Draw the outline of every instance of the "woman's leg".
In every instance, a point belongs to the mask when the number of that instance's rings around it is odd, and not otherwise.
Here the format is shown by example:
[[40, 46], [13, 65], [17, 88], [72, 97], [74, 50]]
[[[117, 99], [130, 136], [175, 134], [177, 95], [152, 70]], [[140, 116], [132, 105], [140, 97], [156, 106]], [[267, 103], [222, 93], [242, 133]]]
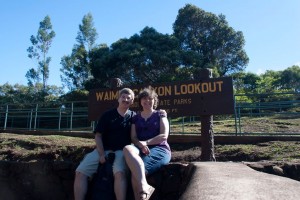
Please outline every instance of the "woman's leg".
[[133, 184], [135, 185], [136, 189], [138, 192], [138, 194], [144, 191], [148, 191], [151, 186], [147, 183], [145, 171], [144, 163], [139, 154], [139, 151], [135, 146], [131, 145], [126, 145], [123, 150], [125, 159], [128, 166], [131, 172], [132, 176]]
[[136, 200], [140, 200], [140, 196], [139, 192], [140, 192], [138, 188], [138, 184], [136, 180], [132, 175], [131, 178], [131, 182], [134, 195], [134, 199]]

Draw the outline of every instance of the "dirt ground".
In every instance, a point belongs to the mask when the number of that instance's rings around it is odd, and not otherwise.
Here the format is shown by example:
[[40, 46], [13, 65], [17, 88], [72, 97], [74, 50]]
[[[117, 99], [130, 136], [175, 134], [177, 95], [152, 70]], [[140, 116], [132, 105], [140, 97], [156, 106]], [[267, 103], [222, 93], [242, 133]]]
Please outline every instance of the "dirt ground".
[[[8, 133], [0, 133], [0, 160], [15, 161], [49, 160], [53, 160], [78, 162], [83, 158], [85, 154], [93, 150], [95, 146], [94, 140], [85, 138], [61, 136], [55, 135], [41, 136], [27, 135]], [[300, 142], [296, 141], [285, 142], [279, 141], [272, 141], [253, 145], [215, 145], [215, 156], [217, 161], [243, 161], [254, 162], [264, 160], [277, 161], [300, 162]], [[201, 151], [201, 146], [196, 144], [171, 144], [172, 154], [172, 158], [171, 162], [179, 162], [186, 163], [196, 161], [200, 161]]]

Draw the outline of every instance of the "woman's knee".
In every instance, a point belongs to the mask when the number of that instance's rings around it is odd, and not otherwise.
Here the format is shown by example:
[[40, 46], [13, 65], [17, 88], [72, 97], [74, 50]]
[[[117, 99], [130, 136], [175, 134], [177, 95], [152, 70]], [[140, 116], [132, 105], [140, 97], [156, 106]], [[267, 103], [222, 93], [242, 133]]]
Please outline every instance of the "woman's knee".
[[134, 146], [130, 145], [126, 145], [123, 149], [124, 156], [125, 155], [132, 154], [134, 151]]

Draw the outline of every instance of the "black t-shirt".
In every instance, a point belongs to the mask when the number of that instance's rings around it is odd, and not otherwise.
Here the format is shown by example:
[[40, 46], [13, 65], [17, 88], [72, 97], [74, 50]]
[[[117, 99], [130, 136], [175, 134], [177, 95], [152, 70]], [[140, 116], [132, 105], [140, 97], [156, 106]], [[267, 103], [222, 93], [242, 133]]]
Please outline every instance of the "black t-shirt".
[[128, 110], [128, 111], [123, 118], [118, 112], [116, 108], [115, 108], [104, 113], [99, 120], [97, 125], [94, 131], [94, 133], [98, 132], [101, 133], [102, 137], [103, 144], [104, 150], [111, 150], [115, 151], [118, 150], [122, 150], [124, 146], [130, 144], [131, 142], [130, 132], [131, 128], [131, 125], [132, 117], [136, 114], [132, 111]]

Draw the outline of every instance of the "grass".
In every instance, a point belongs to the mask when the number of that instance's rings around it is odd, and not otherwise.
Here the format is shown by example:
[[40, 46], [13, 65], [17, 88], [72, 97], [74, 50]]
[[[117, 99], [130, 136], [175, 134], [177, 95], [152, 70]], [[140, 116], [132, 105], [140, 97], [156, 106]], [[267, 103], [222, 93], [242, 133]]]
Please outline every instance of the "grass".
[[[52, 135], [50, 136], [41, 136], [25, 135], [6, 133], [0, 133], [0, 160], [26, 161], [39, 160], [53, 160], [78, 162], [82, 159], [84, 155], [94, 149], [95, 144], [93, 139]], [[292, 162], [300, 162], [300, 142], [296, 141], [272, 141], [263, 143], [242, 145], [215, 145], [215, 155], [218, 161], [258, 161], [262, 160]], [[188, 144], [171, 144], [172, 152], [172, 161], [180, 162], [191, 161], [200, 161], [201, 147], [196, 145]]]
[[253, 145], [254, 144], [242, 145], [216, 145], [215, 150], [217, 155], [220, 155], [221, 159], [230, 160], [234, 159], [234, 156], [237, 156], [242, 153], [244, 157], [243, 161], [253, 161], [268, 160], [272, 161], [295, 162], [300, 162], [300, 142], [294, 141], [272, 141], [270, 142], [260, 143]]
[[[53, 135], [43, 136], [25, 135], [9, 133], [0, 133], [0, 160], [26, 161], [39, 160], [54, 160], [79, 162], [87, 152], [92, 151], [95, 146], [94, 139]], [[215, 145], [215, 155], [218, 161], [256, 161], [265, 160], [291, 162], [300, 162], [300, 141], [273, 141], [264, 143], [241, 145]], [[300, 136], [300, 117], [272, 115], [274, 116], [254, 117], [241, 117], [241, 128], [243, 133], [273, 133], [277, 134], [298, 133]], [[171, 144], [173, 161], [200, 161], [201, 147], [196, 145], [188, 144]], [[178, 118], [171, 121], [171, 134], [182, 133], [199, 133], [201, 128], [200, 120], [195, 117], [193, 118], [184, 118], [185, 122], [182, 126], [182, 119]], [[213, 128], [215, 134], [235, 133], [235, 120], [227, 116], [218, 116], [214, 119]]]
[[[239, 134], [247, 133], [248, 134], [266, 133], [267, 134], [300, 134], [300, 115], [291, 116], [285, 115], [274, 115], [270, 116], [245, 116], [238, 119], [236, 124], [234, 117], [229, 118], [227, 117], [216, 117], [213, 122], [213, 129], [215, 134], [235, 133], [237, 128]], [[172, 119], [170, 128], [171, 134], [182, 133], [199, 133], [201, 129], [201, 124], [200, 119], [195, 117], [196, 118], [187, 118], [183, 120], [178, 119]], [[182, 121], [186, 122], [183, 125]]]

